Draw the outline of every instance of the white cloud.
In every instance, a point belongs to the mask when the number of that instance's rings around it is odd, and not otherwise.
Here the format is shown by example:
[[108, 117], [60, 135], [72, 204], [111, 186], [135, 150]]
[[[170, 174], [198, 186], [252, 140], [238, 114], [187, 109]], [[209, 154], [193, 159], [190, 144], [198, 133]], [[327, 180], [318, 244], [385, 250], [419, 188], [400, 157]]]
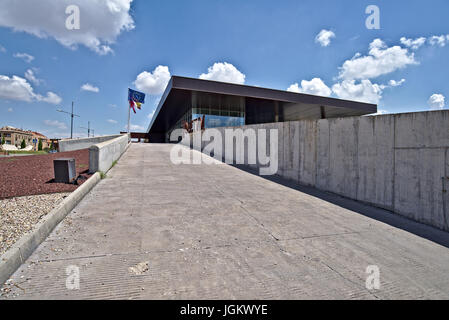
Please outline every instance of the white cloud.
[[25, 78], [31, 82], [36, 85], [38, 85], [43, 81], [40, 79], [36, 78], [34, 71], [32, 69], [28, 69], [25, 73]]
[[347, 80], [358, 79], [369, 79], [378, 77], [382, 75], [388, 74], [400, 69], [402, 69], [409, 65], [418, 64], [414, 57], [414, 53], [409, 53], [408, 49], [399, 46], [387, 47], [383, 41], [379, 39], [375, 39], [370, 45], [369, 55], [363, 56], [356, 54], [352, 59], [345, 61], [340, 70], [339, 78]]
[[155, 113], [155, 110], [154, 110], [148, 114], [148, 118], [151, 120], [153, 117]]
[[438, 36], [431, 36], [429, 39], [429, 43], [433, 46], [438, 46], [443, 47], [447, 44], [449, 43], [449, 35], [442, 35]]
[[310, 81], [302, 80], [301, 83], [301, 87], [299, 87], [298, 83], [296, 83], [290, 86], [287, 90], [288, 91], [300, 93], [304, 93], [316, 95], [321, 96], [330, 96], [332, 92], [330, 88], [319, 78], [314, 78]]
[[162, 94], [164, 91], [170, 79], [171, 75], [168, 67], [166, 66], [159, 65], [151, 72], [144, 71], [138, 75], [134, 83], [137, 89], [146, 93], [154, 95]]
[[429, 99], [428, 101], [429, 107], [432, 110], [440, 110], [444, 108], [445, 106], [445, 96], [441, 94], [433, 94]]
[[0, 52], [5, 53], [6, 53], [7, 49], [6, 51], [6, 47], [5, 49], [1, 44], [0, 47]]
[[8, 108], [8, 112], [13, 112], [13, 108]]
[[378, 110], [378, 112], [372, 115], [382, 115], [390, 113], [386, 110]]
[[399, 41], [405, 46], [413, 50], [417, 50], [418, 49], [426, 43], [426, 40], [431, 46], [435, 46], [444, 47], [448, 44], [449, 44], [449, 34], [447, 35], [440, 35], [438, 36], [434, 35], [427, 38], [425, 37], [421, 37], [414, 39], [410, 39], [403, 37]]
[[[131, 124], [130, 127], [130, 131], [144, 131], [144, 127], [137, 125]], [[125, 124], [125, 130], [129, 129], [128, 128], [127, 124], [126, 126]]]
[[[112, 52], [110, 44], [114, 43], [117, 37], [124, 31], [132, 30], [134, 27], [134, 22], [130, 14], [130, 7], [132, 0], [104, 0], [100, 1], [84, 0], [60, 0], [56, 1], [52, 0], [22, 0], [18, 1], [12, 0], [2, 0], [0, 3], [0, 26], [12, 28], [15, 31], [22, 31], [31, 34], [40, 38], [53, 38], [60, 43], [65, 46], [72, 49], [76, 49], [78, 45], [83, 45], [101, 55], [107, 54]], [[68, 30], [66, 27], [66, 19], [70, 16], [64, 12], [69, 5], [77, 5], [80, 9], [80, 30]]]
[[82, 91], [87, 91], [97, 93], [100, 91], [99, 88], [92, 85], [88, 83], [86, 83], [82, 85], [81, 88]]
[[394, 87], [401, 86], [406, 80], [404, 79], [402, 79], [398, 81], [394, 80], [390, 80], [389, 82], [389, 86]]
[[55, 127], [59, 129], [63, 130], [67, 129], [67, 127], [65, 123], [57, 121], [58, 120], [44, 120], [44, 124], [51, 127]]
[[23, 78], [17, 76], [7, 77], [9, 76], [0, 75], [0, 98], [10, 100], [17, 100], [22, 101], [31, 102], [35, 96], [33, 89], [29, 83]]
[[47, 92], [47, 94], [45, 97], [38, 94], [37, 96], [36, 94], [36, 99], [39, 101], [41, 101], [56, 105], [61, 103], [63, 99], [56, 94], [52, 92]]
[[324, 30], [319, 31], [321, 32], [316, 36], [315, 41], [315, 42], [320, 44], [322, 47], [326, 47], [330, 45], [331, 41], [331, 39], [336, 37], [335, 33], [329, 30], [322, 29]]
[[106, 121], [112, 124], [117, 124], [117, 121], [112, 119], [109, 119]]
[[200, 79], [208, 80], [212, 80], [231, 83], [244, 84], [246, 76], [241, 72], [233, 65], [229, 63], [225, 62], [219, 62], [214, 64], [208, 68], [208, 73], [204, 73], [199, 76]]
[[35, 59], [34, 56], [30, 55], [26, 53], [16, 53], [12, 56], [16, 58], [23, 59], [25, 62], [30, 63]]
[[364, 79], [358, 83], [354, 80], [344, 80], [340, 83], [334, 84], [332, 88], [333, 91], [339, 98], [344, 99], [353, 100], [362, 102], [378, 104], [382, 97], [382, 93], [384, 86], [376, 84], [373, 84], [369, 79]]
[[26, 79], [16, 76], [9, 77], [4, 75], [0, 75], [0, 99], [13, 100], [24, 101], [28, 102], [37, 101], [41, 101], [49, 103], [56, 104], [60, 103], [62, 100], [58, 95], [52, 92], [47, 92], [46, 96], [34, 93], [34, 89]]
[[411, 39], [403, 37], [401, 37], [400, 42], [405, 46], [413, 50], [417, 50], [418, 49], [423, 45], [425, 44], [426, 40], [426, 38], [424, 37], [420, 37], [415, 39]]

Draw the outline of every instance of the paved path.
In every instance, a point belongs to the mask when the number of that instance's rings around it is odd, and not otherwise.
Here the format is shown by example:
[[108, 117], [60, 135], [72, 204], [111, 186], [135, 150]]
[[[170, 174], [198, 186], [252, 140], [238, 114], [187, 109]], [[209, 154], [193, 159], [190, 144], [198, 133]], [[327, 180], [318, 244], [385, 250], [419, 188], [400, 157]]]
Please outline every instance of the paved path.
[[[227, 165], [172, 165], [169, 160], [170, 145], [134, 144], [111, 171], [54, 231], [49, 237], [14, 275], [13, 280], [19, 287], [13, 287], [9, 298], [79, 299], [191, 299], [312, 299], [368, 299], [449, 298], [449, 254], [447, 234], [400, 219], [398, 223], [439, 240], [444, 246], [367, 216], [389, 217], [384, 211], [341, 199], [345, 207], [356, 208], [350, 210], [319, 197], [276, 183]], [[366, 290], [366, 267], [375, 264], [380, 268], [380, 290]], [[80, 268], [80, 290], [66, 290], [66, 267], [74, 265]], [[142, 268], [142, 274], [130, 268], [143, 262], [142, 267], [148, 261], [148, 270]]]

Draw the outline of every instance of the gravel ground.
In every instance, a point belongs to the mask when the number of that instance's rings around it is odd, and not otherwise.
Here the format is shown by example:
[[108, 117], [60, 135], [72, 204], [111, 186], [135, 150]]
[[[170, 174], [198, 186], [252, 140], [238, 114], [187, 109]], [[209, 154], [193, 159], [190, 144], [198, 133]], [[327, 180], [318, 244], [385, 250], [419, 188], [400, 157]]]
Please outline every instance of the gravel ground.
[[54, 194], [50, 194], [29, 196], [0, 200], [0, 256], [4, 253], [19, 239], [26, 233], [32, 230], [33, 228], [40, 219], [51, 211], [59, 202], [71, 193], [56, 193]]
[[[75, 158], [77, 175], [81, 175], [87, 178], [91, 175], [88, 174], [89, 164], [89, 149], [75, 151], [43, 155], [35, 155], [23, 157], [12, 157], [0, 158], [0, 199], [24, 196], [65, 192], [73, 192], [78, 186], [73, 184], [53, 183], [54, 175], [53, 160], [59, 158]], [[79, 180], [80, 185], [86, 180]]]

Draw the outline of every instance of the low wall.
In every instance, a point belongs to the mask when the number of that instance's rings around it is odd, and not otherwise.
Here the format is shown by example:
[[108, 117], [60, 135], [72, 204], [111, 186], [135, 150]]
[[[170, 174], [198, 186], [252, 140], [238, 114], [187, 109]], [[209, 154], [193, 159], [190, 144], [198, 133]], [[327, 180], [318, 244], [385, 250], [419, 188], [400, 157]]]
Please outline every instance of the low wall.
[[[279, 166], [278, 175], [306, 185], [386, 209], [419, 222], [449, 231], [449, 110], [387, 115], [299, 121], [242, 126], [241, 129], [278, 129], [278, 156]], [[226, 128], [217, 128], [223, 133]], [[258, 164], [249, 166], [257, 168]]]
[[110, 135], [106, 136], [102, 136], [89, 138], [73, 139], [68, 139], [60, 140], [59, 142], [59, 146], [58, 151], [61, 152], [73, 151], [78, 150], [90, 148], [91, 146], [110, 140], [114, 139], [121, 136], [122, 135]]
[[121, 135], [113, 139], [93, 145], [89, 149], [89, 171], [92, 173], [99, 171], [105, 173], [110, 169], [115, 161], [117, 161], [126, 150], [129, 145], [129, 138], [128, 134], [124, 134], [126, 135]]

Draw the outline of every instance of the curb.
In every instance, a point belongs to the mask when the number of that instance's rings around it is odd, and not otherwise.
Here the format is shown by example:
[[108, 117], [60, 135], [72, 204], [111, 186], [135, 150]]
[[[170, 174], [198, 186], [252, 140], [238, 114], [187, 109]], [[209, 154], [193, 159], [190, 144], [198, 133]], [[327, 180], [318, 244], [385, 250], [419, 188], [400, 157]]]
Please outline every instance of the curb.
[[48, 236], [53, 230], [78, 204], [84, 197], [101, 179], [101, 175], [97, 172], [66, 198], [40, 221], [37, 224], [31, 232], [23, 236], [6, 252], [0, 257], [0, 285], [3, 285], [9, 278], [26, 260], [34, 251]]

